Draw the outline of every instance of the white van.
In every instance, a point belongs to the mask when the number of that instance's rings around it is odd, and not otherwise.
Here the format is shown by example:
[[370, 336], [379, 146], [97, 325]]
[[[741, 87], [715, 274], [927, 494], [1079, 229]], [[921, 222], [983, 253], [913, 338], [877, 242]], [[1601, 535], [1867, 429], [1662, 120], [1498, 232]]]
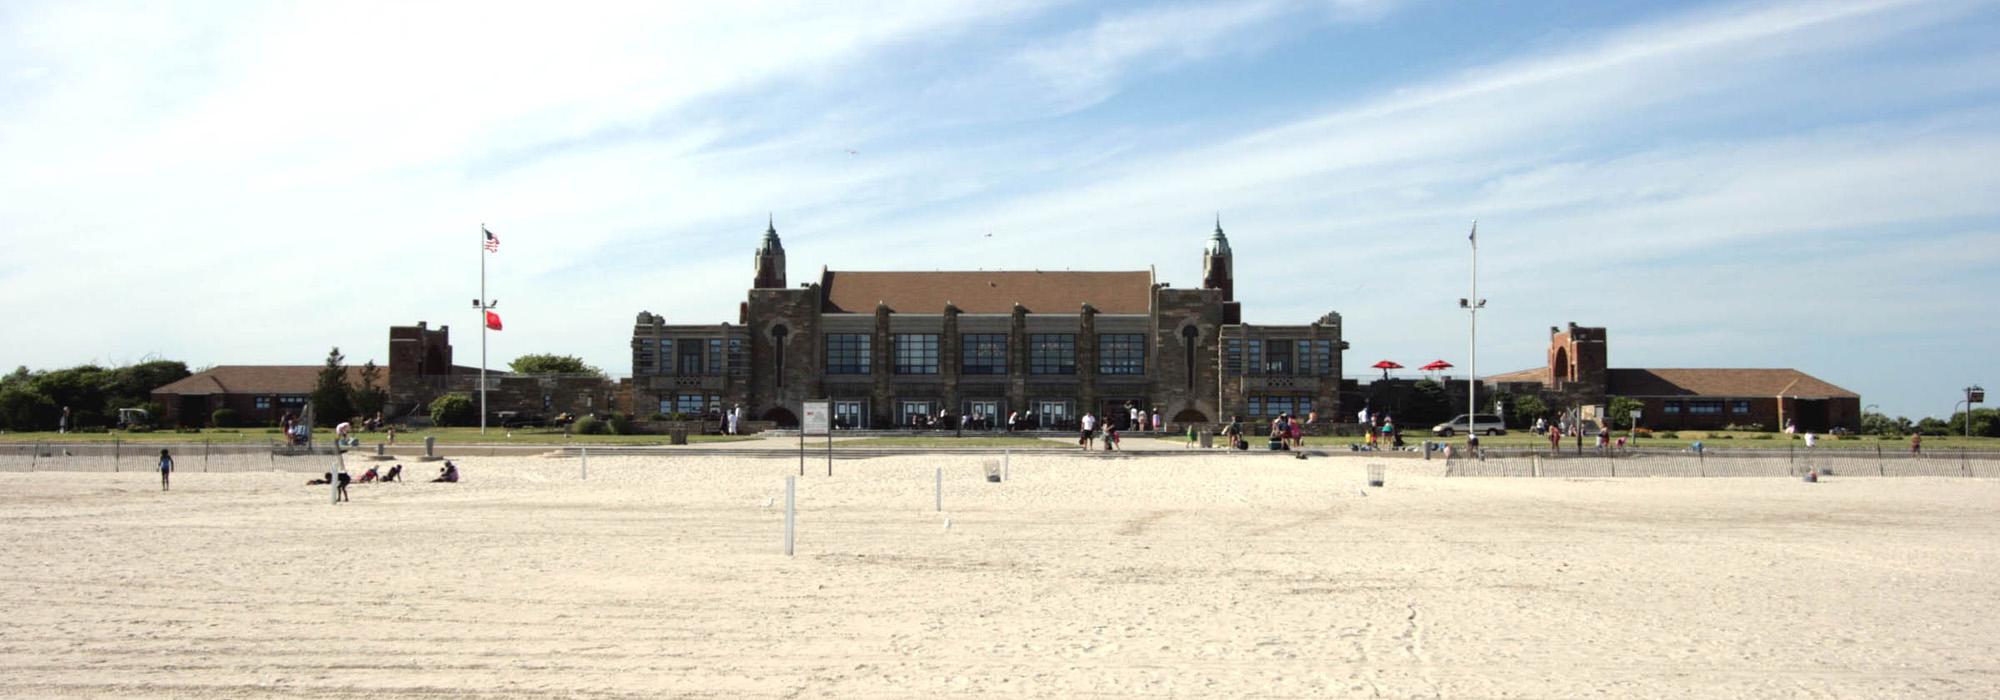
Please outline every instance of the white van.
[[[1431, 427], [1431, 433], [1443, 437], [1450, 437], [1458, 433], [1465, 432], [1470, 433], [1473, 426], [1472, 416], [1461, 414], [1444, 423]], [[1506, 431], [1502, 420], [1499, 416], [1490, 414], [1476, 414], [1478, 433], [1490, 436], [1504, 435]]]

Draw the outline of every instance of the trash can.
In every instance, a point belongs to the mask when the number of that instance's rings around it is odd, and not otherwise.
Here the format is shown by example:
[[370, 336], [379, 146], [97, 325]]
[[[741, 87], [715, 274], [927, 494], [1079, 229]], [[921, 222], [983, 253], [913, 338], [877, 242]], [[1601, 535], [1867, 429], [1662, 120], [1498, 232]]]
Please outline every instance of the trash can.
[[1204, 449], [1213, 447], [1214, 435], [1213, 431], [1201, 431], [1199, 434], [1199, 446]]
[[685, 424], [676, 424], [670, 428], [669, 435], [671, 445], [685, 445], [689, 443], [688, 438], [688, 430]]

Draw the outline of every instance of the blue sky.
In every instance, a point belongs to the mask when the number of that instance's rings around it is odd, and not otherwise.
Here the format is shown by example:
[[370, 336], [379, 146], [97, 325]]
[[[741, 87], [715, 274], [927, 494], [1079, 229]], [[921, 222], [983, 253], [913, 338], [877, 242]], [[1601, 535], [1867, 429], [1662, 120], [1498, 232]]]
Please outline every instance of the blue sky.
[[767, 211], [775, 213], [796, 281], [833, 269], [1156, 269], [1165, 282], [1198, 285], [1201, 246], [1218, 210], [1237, 250], [1238, 294], [1252, 323], [1303, 323], [1335, 310], [1345, 317], [1351, 375], [1384, 357], [1414, 366], [1437, 358], [1466, 366], [1467, 223], [1481, 220], [1481, 374], [1539, 365], [1550, 325], [1608, 325], [1613, 367], [1796, 367], [1853, 390], [1892, 415], [1943, 415], [1966, 383], [1997, 382], [1993, 312], [2000, 243], [2000, 4], [1959, 0], [1735, 3], [1269, 0], [1143, 4], [875, 2], [586, 5], [350, 3], [7, 3], [0, 13], [0, 328], [0, 364], [41, 368], [166, 357], [195, 364], [315, 363], [337, 344], [355, 361], [386, 358], [386, 326], [423, 320], [454, 326], [460, 360], [476, 359], [477, 227], [483, 221], [504, 238], [489, 277], [509, 329], [491, 337], [494, 366], [525, 352], [575, 353], [615, 373], [629, 372], [628, 327], [641, 309], [687, 323], [734, 321]]

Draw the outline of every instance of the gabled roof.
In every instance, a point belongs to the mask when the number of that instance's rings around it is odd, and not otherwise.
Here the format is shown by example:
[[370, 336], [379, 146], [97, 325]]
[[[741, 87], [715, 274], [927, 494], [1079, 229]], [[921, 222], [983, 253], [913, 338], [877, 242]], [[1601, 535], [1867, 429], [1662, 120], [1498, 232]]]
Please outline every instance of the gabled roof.
[[[314, 388], [321, 366], [226, 365], [214, 367], [153, 390], [154, 394], [192, 395], [225, 394], [310, 394]], [[354, 386], [361, 383], [361, 367], [350, 366], [346, 368], [347, 381]], [[381, 381], [386, 382], [386, 367]]]
[[1150, 271], [974, 271], [880, 272], [826, 271], [823, 282], [823, 312], [872, 314], [878, 302], [886, 303], [891, 310], [900, 313], [941, 314], [949, 301], [964, 313], [1009, 314], [1017, 302], [1033, 313], [1078, 313], [1086, 302], [1104, 314], [1149, 314], [1152, 276]]
[[1769, 369], [1728, 368], [1723, 369], [1608, 369], [1608, 394], [1630, 396], [1796, 397], [1803, 398], [1859, 398], [1857, 394], [1794, 369], [1785, 368]]

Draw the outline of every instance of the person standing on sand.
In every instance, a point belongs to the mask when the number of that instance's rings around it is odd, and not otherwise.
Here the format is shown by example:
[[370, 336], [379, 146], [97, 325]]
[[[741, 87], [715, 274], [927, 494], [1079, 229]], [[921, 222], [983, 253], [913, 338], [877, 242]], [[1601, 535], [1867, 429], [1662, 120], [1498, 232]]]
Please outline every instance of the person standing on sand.
[[170, 481], [170, 477], [174, 464], [172, 457], [167, 449], [162, 449], [160, 453], [158, 467], [160, 473], [163, 492], [169, 490]]
[[1097, 420], [1093, 413], [1087, 412], [1080, 421], [1080, 432], [1079, 445], [1086, 451], [1090, 449], [1093, 445], [1094, 431], [1097, 424]]
[[66, 434], [71, 426], [72, 414], [69, 406], [63, 406], [59, 417], [58, 428], [59, 434]]
[[1196, 447], [1197, 441], [1197, 429], [1195, 425], [1191, 423], [1188, 427], [1186, 436], [1187, 440], [1184, 449]]
[[1921, 452], [1921, 433], [1913, 433], [1911, 438], [1910, 449], [1912, 455], [1919, 455]]

